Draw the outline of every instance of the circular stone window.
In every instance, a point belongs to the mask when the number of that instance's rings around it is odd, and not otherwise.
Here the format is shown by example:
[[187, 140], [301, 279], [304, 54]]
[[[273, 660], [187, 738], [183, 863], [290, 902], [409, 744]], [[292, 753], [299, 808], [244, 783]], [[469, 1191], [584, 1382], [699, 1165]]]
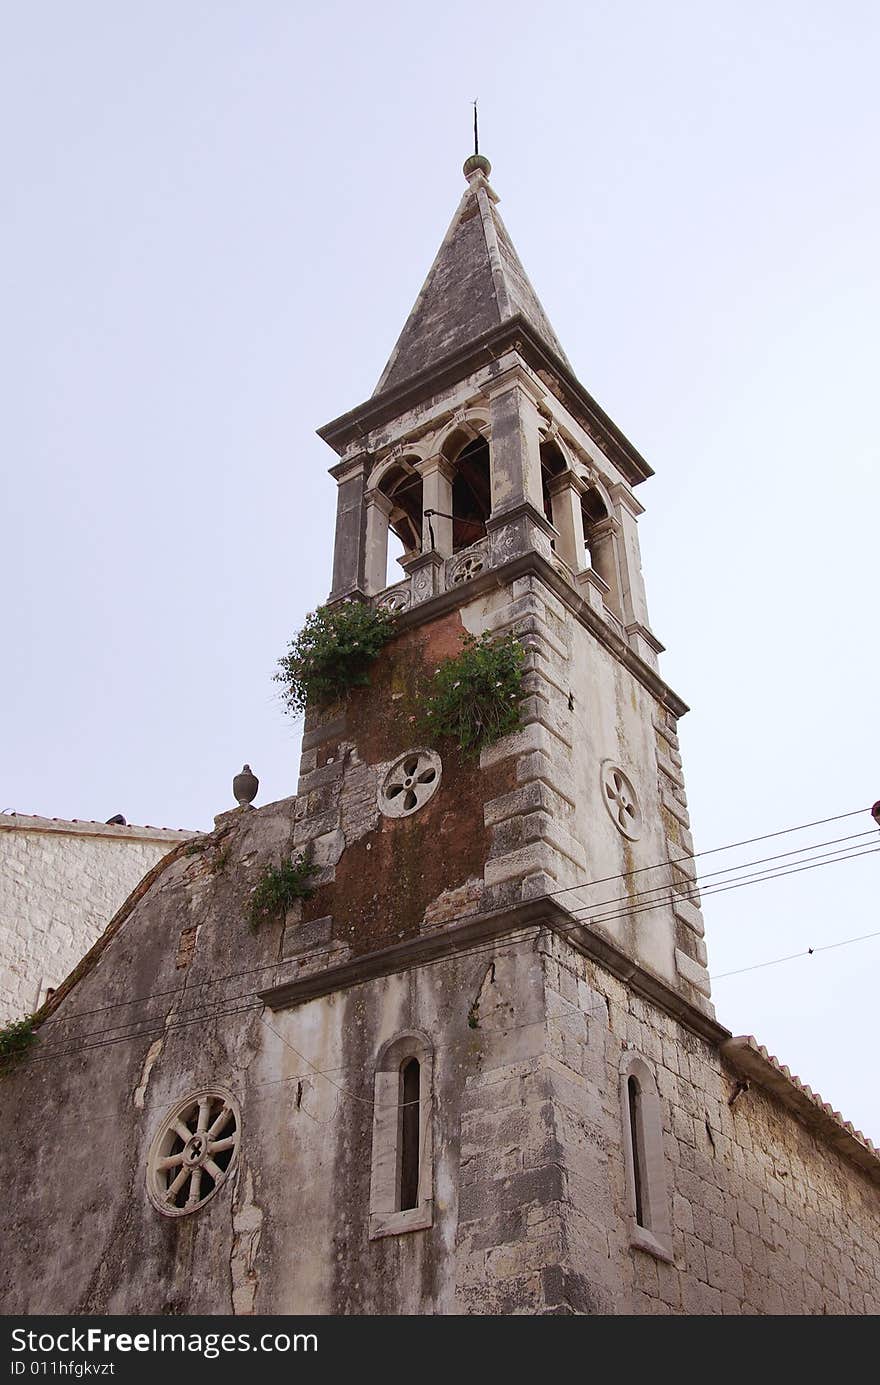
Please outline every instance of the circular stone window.
[[174, 1107], [166, 1116], [153, 1142], [148, 1159], [147, 1187], [150, 1198], [157, 1210], [166, 1216], [179, 1216], [199, 1209], [216, 1193], [226, 1179], [234, 1163], [239, 1143], [241, 1120], [237, 1103], [229, 1094], [217, 1089], [209, 1089], [191, 1095]]
[[636, 793], [630, 780], [621, 768], [610, 761], [604, 761], [601, 768], [601, 790], [603, 801], [609, 814], [620, 832], [630, 840], [638, 840], [642, 830], [642, 817]]
[[416, 812], [433, 796], [440, 784], [442, 768], [440, 756], [435, 752], [424, 749], [409, 751], [393, 763], [380, 785], [378, 793], [378, 806], [383, 815], [392, 818], [401, 818]]

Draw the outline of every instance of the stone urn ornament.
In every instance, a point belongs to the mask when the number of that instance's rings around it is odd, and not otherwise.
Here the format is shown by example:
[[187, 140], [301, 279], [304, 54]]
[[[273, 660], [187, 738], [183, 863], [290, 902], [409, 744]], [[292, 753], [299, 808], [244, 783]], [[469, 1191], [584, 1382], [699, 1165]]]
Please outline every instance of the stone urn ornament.
[[232, 786], [233, 794], [239, 807], [245, 807], [250, 806], [258, 791], [259, 781], [248, 764], [244, 764], [242, 771], [233, 777]]

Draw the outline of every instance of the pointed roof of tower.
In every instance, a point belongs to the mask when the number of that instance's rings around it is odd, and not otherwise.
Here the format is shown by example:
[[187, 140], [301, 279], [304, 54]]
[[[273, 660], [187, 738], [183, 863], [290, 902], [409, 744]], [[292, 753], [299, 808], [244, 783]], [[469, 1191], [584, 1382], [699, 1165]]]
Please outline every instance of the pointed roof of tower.
[[497, 210], [498, 198], [487, 180], [492, 168], [486, 158], [476, 153], [463, 166], [468, 185], [425, 282], [375, 390], [374, 396], [397, 387], [515, 317], [524, 320], [557, 358], [570, 370], [571, 366], [531, 284]]
[[480, 369], [493, 364], [504, 351], [515, 350], [613, 462], [631, 486], [654, 474], [646, 461], [576, 377], [515, 250], [497, 210], [498, 199], [488, 181], [492, 166], [477, 152], [465, 161], [464, 172], [469, 184], [393, 352], [371, 398], [317, 430], [340, 457], [352, 447], [360, 447], [373, 432]]

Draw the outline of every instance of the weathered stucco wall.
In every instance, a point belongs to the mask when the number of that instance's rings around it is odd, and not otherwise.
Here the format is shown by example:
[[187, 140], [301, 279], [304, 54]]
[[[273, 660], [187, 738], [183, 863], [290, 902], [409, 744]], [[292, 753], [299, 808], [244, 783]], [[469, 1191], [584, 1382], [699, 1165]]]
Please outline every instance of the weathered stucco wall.
[[7, 814], [0, 817], [0, 1022], [16, 1019], [38, 1008], [48, 987], [57, 987], [99, 936], [103, 928], [143, 875], [179, 840], [191, 834], [171, 830], [72, 822]]
[[[432, 930], [406, 946], [432, 946], [434, 955], [295, 1005], [264, 1009], [257, 992], [296, 978], [321, 986], [321, 970], [349, 956], [327, 944], [296, 954], [297, 911], [252, 930], [246, 918], [249, 893], [264, 869], [291, 849], [298, 823], [294, 800], [227, 815], [212, 835], [181, 849], [42, 1027], [36, 1051], [0, 1080], [0, 1118], [17, 1139], [0, 1142], [1, 1302], [4, 1312], [431, 1312], [877, 1312], [878, 1186], [754, 1086], [728, 1106], [734, 1083], [716, 1048], [584, 954], [579, 936], [532, 924], [452, 950], [463, 925]], [[370, 1239], [370, 1174], [375, 1064], [385, 1042], [414, 1029], [432, 1042], [433, 1221], [428, 1229]], [[242, 1105], [242, 1145], [231, 1177], [201, 1210], [175, 1219], [158, 1214], [146, 1194], [147, 1151], [168, 1109], [194, 1091], [219, 1085]], [[618, 1077], [622, 1054], [643, 1053], [659, 1084], [675, 1262], [667, 1264], [629, 1245]]]

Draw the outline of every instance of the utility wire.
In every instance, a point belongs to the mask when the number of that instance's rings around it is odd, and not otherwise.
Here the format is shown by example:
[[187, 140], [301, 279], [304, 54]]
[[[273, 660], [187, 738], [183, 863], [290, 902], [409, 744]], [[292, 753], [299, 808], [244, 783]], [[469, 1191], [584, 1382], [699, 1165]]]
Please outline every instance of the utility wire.
[[[815, 851], [824, 846], [836, 846], [848, 842], [854, 843], [867, 837], [877, 838], [876, 831], [869, 830], [865, 832], [817, 843], [749, 861], [736, 863], [730, 866], [695, 876], [691, 879], [686, 887], [690, 892], [699, 888], [701, 882], [711, 880], [721, 884], [714, 878], [748, 870], [752, 866], [756, 866]], [[668, 881], [660, 885], [632, 892], [588, 906], [582, 908], [600, 909], [615, 904], [633, 902], [668, 890], [670, 886]], [[586, 889], [590, 886], [574, 886], [570, 889]], [[841, 849], [852, 850], [853, 846]], [[708, 887], [710, 891], [715, 885]]]
[[[768, 833], [713, 848], [697, 853], [670, 858], [624, 872], [575, 884], [546, 893], [543, 898], [554, 898], [573, 891], [629, 878], [651, 870], [661, 869], [687, 861], [771, 839], [860, 815], [867, 810], [859, 809]], [[142, 1003], [174, 994], [183, 994], [186, 989], [186, 985], [146, 994], [135, 998], [110, 1002], [105, 1005], [64, 1015], [51, 1015], [40, 1024], [41, 1028], [113, 1009]], [[262, 971], [269, 971], [283, 964], [283, 959], [207, 980], [198, 984], [205, 986], [221, 984], [225, 980], [235, 979]], [[472, 916], [466, 915], [450, 919], [450, 923], [460, 922]], [[831, 845], [831, 841], [815, 845]], [[726, 870], [732, 871], [738, 868], [733, 866]], [[799, 854], [794, 852], [782, 854]]]
[[[719, 881], [704, 891], [704, 897], [753, 884], [761, 883], [821, 866], [849, 860], [878, 851], [880, 847], [871, 847], [866, 850], [849, 847], [844, 850], [850, 854], [830, 852], [817, 857], [813, 863], [804, 863], [782, 870], [753, 872], [750, 876], [731, 882]], [[621, 918], [631, 918], [644, 912], [675, 903], [674, 894], [670, 887], [670, 899], [653, 898], [646, 902], [637, 903], [619, 911], [602, 914], [587, 908], [573, 912], [573, 923], [558, 925], [557, 932], [566, 932], [581, 926], [587, 920], [595, 924], [607, 924]], [[165, 1023], [168, 1015], [164, 1016], [142, 1016], [114, 1026], [105, 1026], [73, 1036], [60, 1038], [60, 1044], [71, 1042], [81, 1046], [83, 1039], [110, 1034], [119, 1028], [137, 1031], [117, 1036], [119, 1041], [143, 1037]], [[250, 992], [238, 996], [218, 998], [217, 1003], [222, 1005], [244, 999]], [[187, 1010], [179, 1012], [185, 1014], [212, 1002], [199, 999]], [[485, 945], [485, 950], [492, 950], [496, 945], [497, 939]], [[229, 979], [239, 979], [247, 973], [230, 974]], [[688, 900], [688, 893], [676, 892], [680, 898]], [[526, 934], [535, 925], [525, 925]], [[46, 1054], [55, 1052], [58, 1046], [53, 1046]], [[468, 950], [466, 943], [458, 950]], [[474, 955], [475, 949], [470, 948], [470, 954]], [[439, 958], [431, 960], [442, 961], [447, 958]], [[177, 994], [187, 994], [185, 989]], [[265, 970], [261, 967], [253, 970]], [[64, 1017], [72, 1019], [78, 1016]], [[89, 1012], [79, 1012], [83, 1015]]]
[[[659, 896], [658, 891], [647, 892], [647, 899], [638, 894], [634, 896], [632, 905], [627, 907], [627, 896], [597, 905], [582, 905], [570, 911], [576, 917], [587, 916], [595, 922], [603, 922], [638, 914], [669, 903], [677, 896], [697, 906], [701, 900], [740, 886], [784, 877], [818, 865], [853, 859], [880, 850], [879, 842], [877, 846], [853, 846], [837, 852], [821, 853], [797, 863], [790, 863], [784, 868], [780, 867], [747, 873], [731, 880], [716, 880], [701, 890], [696, 882], [681, 890], [669, 885], [662, 887], [667, 893]], [[603, 914], [601, 909], [613, 904], [620, 904], [626, 907]]]
[[[308, 1071], [288, 1075], [262, 1083], [251, 1084], [253, 1090], [259, 1090], [317, 1076], [324, 1077], [337, 1092], [363, 1104], [375, 1107], [375, 1102], [334, 1081], [330, 1075], [352, 1070], [344, 1066], [328, 1069], [319, 1069], [260, 1014], [260, 1022], [268, 1029], [308, 1067]], [[821, 952], [841, 948], [880, 936], [880, 931], [810, 948], [804, 951], [711, 977], [717, 980], [755, 970], [777, 965]], [[558, 1023], [572, 1014], [588, 1020], [594, 1017], [577, 1007], [566, 1003], [564, 1011], [560, 1015], [543, 1016], [539, 1019], [484, 1032], [508, 1034], [519, 1030]], [[210, 1016], [198, 1018], [217, 1019], [255, 1009], [261, 1008], [258, 1002], [232, 1011], [219, 1011]], [[118, 1119], [115, 1113], [110, 1116], [75, 1121], [68, 1124], [77, 1126], [95, 1124]], [[473, 1040], [466, 1040], [445, 1044], [440, 1051], [448, 1052], [457, 1048], [471, 1047]], [[194, 1020], [170, 1024], [167, 1029], [182, 1027], [187, 1023], [198, 1022]], [[103, 1043], [84, 1046], [88, 1048], [108, 1046]], [[63, 1129], [63, 1126], [52, 1125], [54, 1130]], [[30, 1062], [39, 1056], [34, 1055]], [[418, 1101], [409, 1104], [422, 1104]]]
[[[27, 1054], [27, 1062], [47, 1061], [56, 1057], [60, 1058], [121, 1042], [136, 1041], [157, 1033], [162, 1033], [191, 1024], [240, 1013], [246, 1010], [259, 1008], [262, 1003], [256, 997], [255, 993], [250, 993], [252, 999], [246, 1004], [232, 1010], [221, 1008], [230, 1000], [248, 1000], [247, 994], [222, 1000], [213, 1011], [204, 1012], [188, 1019], [175, 1019], [169, 1024], [166, 1017], [145, 1017], [130, 1022], [129, 1027], [137, 1031], [108, 1037], [98, 1037], [112, 1032], [112, 1028], [89, 1031], [85, 1034], [63, 1039], [57, 1044], [40, 1053]], [[541, 925], [536, 923], [523, 926], [505, 937], [498, 937], [475, 948], [462, 945], [457, 951], [465, 952], [469, 959], [481, 953], [497, 952], [507, 946], [513, 946], [525, 940], [530, 934], [536, 936], [541, 930]], [[765, 880], [799, 872], [816, 866], [801, 866], [791, 870], [782, 871], [768, 877], [763, 873], [759, 879], [742, 881], [738, 884], [724, 885], [712, 892], [719, 893], [726, 889], [739, 888], [747, 884], [761, 883]], [[422, 966], [439, 964], [449, 960], [449, 955], [427, 960]], [[579, 921], [562, 925], [556, 931], [565, 932], [580, 926]], [[202, 1007], [198, 1001], [192, 1008], [179, 1013], [187, 1015]], [[832, 860], [816, 862], [818, 866], [837, 863]], [[96, 1038], [95, 1043], [82, 1043], [83, 1038]], [[871, 854], [879, 848], [856, 853], [860, 855]], [[850, 856], [835, 858], [841, 860], [854, 859]], [[656, 903], [642, 908], [656, 908]], [[629, 916], [637, 911], [624, 911]], [[847, 944], [841, 943], [826, 946], [841, 946]], [[303, 1055], [297, 1055], [307, 1062]], [[862, 935], [866, 938], [874, 935]]]
[[834, 943], [810, 947], [804, 951], [719, 974], [713, 975], [710, 979], [715, 981], [776, 965], [822, 952], [847, 946], [870, 939], [880, 937], [880, 930], [871, 933], [839, 941]]

